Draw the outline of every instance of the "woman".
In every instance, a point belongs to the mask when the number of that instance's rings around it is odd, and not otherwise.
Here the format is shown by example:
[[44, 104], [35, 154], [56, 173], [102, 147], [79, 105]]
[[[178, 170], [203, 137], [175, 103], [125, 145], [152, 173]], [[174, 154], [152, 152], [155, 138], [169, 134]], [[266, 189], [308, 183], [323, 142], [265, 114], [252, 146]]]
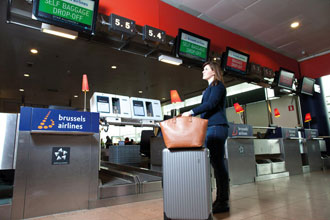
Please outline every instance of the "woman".
[[227, 168], [226, 168], [224, 159], [225, 149], [225, 144], [228, 134], [228, 124], [225, 111], [226, 103], [226, 89], [224, 85], [223, 74], [219, 64], [215, 62], [206, 62], [203, 66], [203, 80], [207, 80], [209, 85], [203, 93], [202, 101], [201, 105], [192, 109], [191, 111], [183, 113], [182, 116], [192, 116], [201, 114], [201, 118], [208, 119], [208, 126], [205, 143], [210, 152], [210, 160], [213, 168], [216, 181], [217, 190], [215, 202], [213, 204], [213, 213], [228, 212], [229, 208], [228, 202], [229, 198], [229, 180]]

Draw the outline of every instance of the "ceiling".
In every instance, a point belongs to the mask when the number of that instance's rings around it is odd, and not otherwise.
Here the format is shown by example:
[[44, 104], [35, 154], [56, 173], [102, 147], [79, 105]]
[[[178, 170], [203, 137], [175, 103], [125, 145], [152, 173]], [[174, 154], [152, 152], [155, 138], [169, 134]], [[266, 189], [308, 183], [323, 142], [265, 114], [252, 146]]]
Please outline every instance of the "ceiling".
[[[158, 99], [164, 102], [169, 101], [169, 90], [176, 88], [183, 99], [202, 94], [200, 93], [208, 84], [201, 80], [201, 70], [197, 68], [189, 68], [185, 66], [174, 66], [157, 61], [156, 54], [147, 57], [117, 50], [117, 46], [109, 39], [90, 40], [81, 38], [75, 41], [60, 38], [42, 33], [38, 30], [6, 23], [7, 0], [0, 2], [0, 103], [0, 110], [11, 111], [16, 111], [17, 107], [23, 103], [30, 106], [46, 107], [52, 105], [71, 106], [77, 108], [83, 108], [83, 95], [81, 91], [81, 84], [82, 74], [87, 73], [90, 91], [87, 95], [88, 101], [94, 91], [131, 96]], [[267, 1], [245, 0], [180, 0], [176, 1], [167, 1], [175, 6], [203, 19], [240, 34], [266, 46], [296, 59], [322, 52], [330, 49], [330, 26], [329, 22], [330, 0], [324, 0], [304, 1], [304, 7], [300, 4], [292, 9], [288, 7], [302, 1], [296, 0]], [[30, 26], [36, 25], [31, 20], [31, 6], [28, 1], [20, 0], [12, 0], [17, 11], [26, 16], [18, 16], [14, 18], [22, 23], [31, 22]], [[299, 18], [302, 23], [301, 28], [293, 31], [287, 27], [294, 18]], [[226, 77], [226, 81], [228, 86], [242, 82], [239, 80]], [[28, 51], [32, 48], [36, 48], [40, 51], [37, 55], [33, 55]], [[111, 69], [111, 65], [116, 65], [118, 69]], [[29, 73], [30, 77], [23, 77], [24, 73]], [[306, 51], [305, 56], [301, 55], [301, 50]], [[19, 88], [24, 88], [24, 92], [20, 92]], [[249, 20], [248, 24], [241, 22]], [[137, 91], [143, 91], [142, 95]], [[144, 45], [145, 49], [150, 47]], [[78, 94], [78, 98], [73, 97]]]
[[[298, 60], [330, 50], [330, 0], [161, 0], [167, 3], [199, 18], [220, 27], [245, 37], [277, 52]], [[295, 29], [290, 29], [290, 24], [295, 21], [301, 22], [299, 28]]]

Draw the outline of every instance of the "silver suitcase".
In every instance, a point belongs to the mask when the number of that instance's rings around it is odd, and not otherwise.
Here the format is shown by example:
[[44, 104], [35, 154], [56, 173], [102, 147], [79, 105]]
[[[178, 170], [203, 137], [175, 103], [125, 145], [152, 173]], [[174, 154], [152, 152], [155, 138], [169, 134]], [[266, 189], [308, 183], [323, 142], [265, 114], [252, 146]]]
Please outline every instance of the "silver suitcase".
[[164, 211], [164, 219], [212, 219], [212, 207], [211, 184], [210, 178], [211, 176], [210, 167], [209, 150], [205, 148], [192, 150], [174, 150], [164, 149], [162, 153], [163, 155], [163, 189]]

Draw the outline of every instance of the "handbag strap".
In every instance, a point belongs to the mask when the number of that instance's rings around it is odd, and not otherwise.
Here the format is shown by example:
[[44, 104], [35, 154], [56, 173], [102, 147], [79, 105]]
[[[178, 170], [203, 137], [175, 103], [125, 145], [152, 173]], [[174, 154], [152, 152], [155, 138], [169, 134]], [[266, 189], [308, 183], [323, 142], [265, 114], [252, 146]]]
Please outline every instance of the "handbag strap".
[[[174, 125], [176, 123], [176, 119], [179, 117], [183, 117], [183, 116], [179, 115], [180, 116], [175, 116], [174, 115], [173, 120]], [[191, 124], [193, 120], [193, 116], [188, 116], [189, 120], [190, 123], [191, 121]], [[184, 116], [184, 118], [185, 117], [187, 116]]]

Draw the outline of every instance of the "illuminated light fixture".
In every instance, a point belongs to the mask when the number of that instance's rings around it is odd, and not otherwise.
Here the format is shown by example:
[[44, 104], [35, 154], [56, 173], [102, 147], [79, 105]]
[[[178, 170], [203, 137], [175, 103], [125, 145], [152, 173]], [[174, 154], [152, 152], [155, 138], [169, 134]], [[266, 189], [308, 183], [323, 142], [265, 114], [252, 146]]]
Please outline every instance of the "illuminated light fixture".
[[86, 111], [86, 92], [90, 91], [89, 90], [87, 75], [88, 74], [83, 74], [82, 85], [82, 90], [84, 93], [84, 111]]
[[141, 90], [139, 90], [138, 93], [142, 94], [144, 92]]
[[172, 90], [170, 91], [171, 103], [173, 103], [182, 102], [180, 97], [177, 91], [178, 90]]
[[278, 109], [276, 107], [274, 110], [274, 115], [276, 118], [280, 117], [280, 113]]
[[117, 69], [117, 66], [114, 65], [110, 67], [113, 69]]
[[165, 55], [160, 55], [158, 58], [159, 61], [175, 65], [181, 65], [182, 63], [182, 59], [177, 58]]
[[291, 22], [291, 26], [290, 24], [291, 28], [295, 28], [299, 27], [300, 23], [299, 25], [299, 22], [293, 22], [292, 24]]
[[30, 74], [26, 73], [25, 72], [24, 77], [30, 77]]
[[38, 52], [38, 50], [36, 49], [32, 49], [29, 51], [33, 54], [37, 54]]
[[43, 23], [42, 22], [41, 29], [42, 32], [54, 35], [62, 37], [69, 39], [75, 40], [78, 36], [78, 32], [62, 28], [47, 24]]
[[238, 113], [244, 112], [244, 109], [238, 104], [240, 103], [234, 103], [234, 107], [237, 114]]
[[22, 88], [18, 90], [21, 92], [24, 92], [24, 89]]
[[311, 115], [312, 114], [308, 113], [305, 115], [305, 121], [304, 119], [305, 124], [306, 122], [310, 122], [312, 120]]
[[162, 100], [165, 100], [167, 98], [163, 97]]
[[74, 98], [78, 98], [78, 95], [74, 95]]

